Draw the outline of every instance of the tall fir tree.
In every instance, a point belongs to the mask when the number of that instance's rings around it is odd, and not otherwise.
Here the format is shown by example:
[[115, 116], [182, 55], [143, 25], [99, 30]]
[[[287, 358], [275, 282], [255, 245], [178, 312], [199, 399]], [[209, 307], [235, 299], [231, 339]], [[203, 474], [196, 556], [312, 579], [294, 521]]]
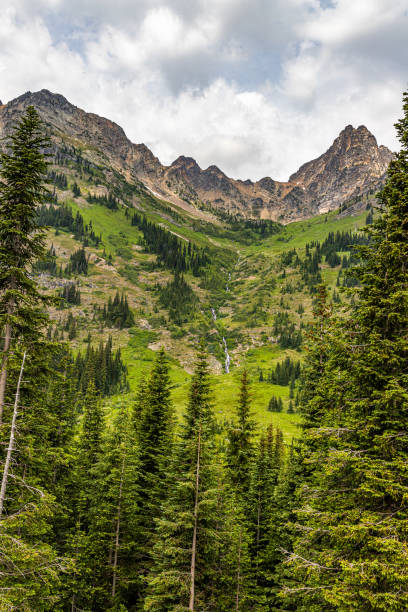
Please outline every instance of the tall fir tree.
[[143, 536], [139, 544], [140, 597], [143, 597], [144, 587], [143, 583], [150, 566], [155, 525], [155, 521], [160, 515], [162, 501], [165, 493], [166, 483], [166, 474], [169, 457], [171, 453], [174, 418], [173, 409], [170, 398], [170, 388], [169, 367], [164, 349], [160, 349], [146, 384], [142, 383], [137, 396], [134, 408], [134, 419], [137, 435], [139, 470], [139, 523], [141, 532]]
[[[45, 178], [47, 165], [44, 150], [50, 142], [44, 136], [42, 122], [33, 107], [29, 107], [15, 128], [6, 145], [6, 152], [1, 154], [0, 175], [0, 326], [3, 336], [3, 345], [0, 378], [0, 424], [1, 449], [6, 449], [2, 469], [0, 501], [0, 571], [2, 575], [1, 604], [3, 609], [52, 610], [57, 606], [59, 573], [64, 567], [64, 561], [58, 558], [51, 545], [54, 507], [54, 500], [45, 487], [52, 489], [52, 471], [49, 464], [54, 453], [65, 453], [56, 437], [57, 429], [52, 419], [47, 419], [46, 380], [44, 374], [49, 364], [49, 357], [44, 349], [46, 344], [43, 334], [47, 318], [44, 308], [45, 298], [41, 295], [31, 272], [36, 259], [44, 255], [44, 230], [38, 226], [36, 208], [46, 197]], [[54, 452], [48, 448], [51, 441], [55, 442]]]
[[121, 408], [105, 437], [99, 458], [92, 471], [92, 475], [96, 482], [95, 492], [90, 505], [90, 521], [87, 542], [88, 557], [87, 566], [92, 568], [92, 604], [91, 609], [95, 612], [107, 610], [121, 611], [121, 606], [131, 609], [137, 599], [139, 585], [137, 568], [138, 554], [138, 545], [144, 534], [140, 532], [138, 517], [139, 485], [139, 476], [136, 437], [127, 409]]
[[249, 525], [251, 537], [251, 556], [254, 580], [254, 598], [257, 602], [258, 610], [267, 611], [271, 588], [271, 569], [268, 562], [268, 547], [271, 531], [275, 528], [272, 524], [272, 501], [284, 459], [284, 449], [282, 432], [278, 429], [274, 431], [273, 427], [269, 426], [265, 434], [261, 435], [252, 469], [248, 511]]
[[41, 340], [41, 330], [47, 320], [42, 306], [44, 299], [30, 273], [34, 262], [45, 255], [44, 230], [38, 225], [36, 208], [44, 202], [47, 192], [45, 185], [47, 166], [44, 150], [49, 144], [49, 140], [45, 137], [41, 120], [35, 109], [30, 105], [7, 142], [9, 152], [1, 153], [0, 176], [0, 327], [3, 332], [3, 343], [0, 378], [0, 425], [3, 416], [8, 370], [8, 363], [11, 347], [19, 340], [23, 339], [27, 343]]
[[149, 587], [144, 610], [161, 612], [181, 610], [214, 609], [209, 607], [214, 598], [213, 581], [216, 575], [217, 543], [217, 506], [216, 467], [214, 463], [214, 419], [211, 406], [209, 377], [206, 354], [201, 345], [191, 385], [188, 404], [181, 433], [176, 443], [168, 473], [168, 490], [161, 517], [157, 523], [157, 541], [154, 548], [154, 564], [149, 576]]
[[340, 610], [395, 611], [408, 607], [407, 519], [406, 502], [408, 494], [408, 438], [406, 434], [406, 422], [408, 411], [408, 354], [407, 350], [408, 314], [408, 94], [404, 94], [404, 116], [396, 125], [402, 149], [389, 166], [387, 183], [378, 197], [382, 214], [367, 230], [371, 243], [359, 248], [360, 264], [352, 272], [360, 284], [352, 290], [354, 297], [348, 317], [337, 325], [337, 341], [332, 346], [321, 384], [330, 388], [331, 403], [320, 410], [321, 422], [306, 432], [304, 443], [310, 450], [310, 458], [314, 467], [313, 476], [304, 493], [304, 503], [298, 514], [299, 532], [291, 558], [296, 578], [303, 584], [298, 587], [288, 586], [288, 595], [297, 600], [298, 610]]
[[70, 554], [73, 558], [75, 564], [73, 573], [68, 577], [66, 590], [72, 610], [81, 609], [91, 609], [99, 596], [99, 584], [93, 585], [93, 574], [98, 564], [97, 552], [95, 551], [94, 526], [94, 511], [98, 489], [97, 482], [94, 472], [95, 466], [100, 459], [102, 450], [102, 439], [104, 427], [103, 411], [100, 398], [95, 388], [93, 381], [90, 381], [85, 397], [82, 401], [83, 412], [81, 425], [76, 452], [74, 473], [75, 489], [73, 493], [73, 502], [75, 507], [73, 532], [70, 541]]
[[240, 384], [239, 400], [237, 406], [237, 422], [230, 428], [228, 433], [229, 441], [227, 456], [230, 480], [233, 487], [243, 499], [249, 493], [251, 468], [254, 455], [253, 438], [256, 427], [255, 422], [251, 415], [250, 394], [250, 384], [246, 368], [242, 374]]

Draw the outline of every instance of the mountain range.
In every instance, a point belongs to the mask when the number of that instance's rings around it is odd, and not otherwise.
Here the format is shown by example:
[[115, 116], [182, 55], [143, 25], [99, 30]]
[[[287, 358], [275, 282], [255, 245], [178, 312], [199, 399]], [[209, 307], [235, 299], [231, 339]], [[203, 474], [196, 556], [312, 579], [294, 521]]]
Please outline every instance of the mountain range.
[[267, 176], [258, 181], [232, 179], [214, 164], [203, 170], [192, 157], [179, 156], [170, 166], [163, 165], [145, 144], [135, 144], [130, 141], [122, 128], [110, 120], [76, 107], [60, 94], [55, 94], [44, 89], [37, 92], [27, 92], [6, 104], [0, 106], [0, 137], [7, 135], [27, 106], [32, 105], [38, 110], [47, 127], [50, 136], [56, 148], [68, 144], [81, 150], [81, 154], [93, 164], [119, 172], [128, 181], [141, 183], [156, 196], [192, 212], [205, 211], [210, 213], [232, 215], [247, 219], [270, 219], [284, 223], [303, 219], [339, 208], [344, 203], [375, 191], [383, 184], [386, 171], [393, 155], [386, 146], [378, 146], [375, 136], [363, 125], [356, 128], [350, 125], [344, 128], [327, 151], [317, 158], [304, 164], [286, 182], [276, 181]]

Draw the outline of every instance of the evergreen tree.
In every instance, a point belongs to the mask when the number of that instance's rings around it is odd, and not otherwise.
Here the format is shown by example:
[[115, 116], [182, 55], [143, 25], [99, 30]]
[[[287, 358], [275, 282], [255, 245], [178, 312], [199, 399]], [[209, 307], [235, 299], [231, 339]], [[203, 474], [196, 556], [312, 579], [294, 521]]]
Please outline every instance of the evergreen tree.
[[[297, 579], [303, 583], [301, 588], [290, 591], [292, 597], [296, 595], [299, 610], [399, 610], [408, 607], [407, 538], [407, 515], [404, 504], [408, 493], [408, 481], [405, 467], [408, 460], [408, 441], [405, 433], [408, 398], [406, 337], [408, 326], [408, 302], [406, 290], [408, 275], [408, 94], [404, 94], [404, 117], [395, 125], [403, 149], [389, 165], [387, 182], [379, 197], [383, 214], [368, 228], [369, 244], [359, 248], [360, 264], [353, 272], [360, 285], [352, 291], [357, 298], [351, 306], [348, 318], [338, 324], [336, 341], [324, 371], [322, 383], [330, 388], [331, 403], [321, 401], [316, 413], [315, 393], [310, 401], [311, 409], [307, 411], [311, 424], [318, 414], [320, 422], [306, 431], [304, 443], [313, 466], [313, 475], [310, 489], [299, 517], [301, 532], [295, 543], [291, 559]], [[319, 395], [321, 385], [315, 388]]]
[[[3, 462], [0, 493], [0, 571], [2, 576], [1, 605], [3, 609], [27, 609], [50, 610], [56, 607], [59, 575], [64, 566], [51, 545], [54, 516], [53, 498], [43, 485], [52, 486], [51, 470], [48, 463], [55, 453], [65, 454], [51, 419], [43, 420], [47, 410], [44, 387], [47, 364], [46, 347], [42, 335], [48, 320], [43, 308], [47, 301], [40, 293], [31, 272], [36, 260], [44, 256], [44, 232], [37, 222], [36, 206], [46, 201], [47, 191], [44, 185], [47, 166], [43, 150], [50, 144], [43, 135], [41, 121], [33, 107], [29, 107], [9, 139], [7, 152], [1, 154], [0, 179], [0, 326], [4, 335], [0, 380], [0, 422], [10, 420], [0, 431]], [[50, 443], [56, 444], [51, 451]]]
[[58, 600], [59, 572], [63, 570], [63, 564], [49, 543], [51, 532], [51, 522], [53, 518], [53, 498], [46, 492], [35, 485], [30, 473], [26, 475], [17, 451], [20, 450], [20, 430], [21, 412], [20, 399], [25, 372], [26, 356], [24, 351], [17, 382], [11, 424], [2, 471], [0, 491], [0, 569], [2, 577], [0, 592], [0, 605], [2, 609], [52, 610]]
[[85, 354], [78, 353], [75, 361], [74, 374], [76, 381], [78, 390], [85, 394], [89, 383], [92, 380], [99, 393], [103, 396], [108, 396], [114, 393], [128, 389], [127, 376], [127, 369], [122, 360], [120, 348], [113, 352], [112, 343], [112, 339], [110, 336], [105, 345], [102, 341], [96, 350], [89, 343]]
[[[269, 609], [275, 612], [282, 610], [282, 601], [279, 594], [282, 583], [295, 587], [298, 586], [289, 566], [285, 561], [292, 550], [294, 535], [294, 524], [296, 520], [296, 509], [298, 505], [299, 488], [302, 484], [303, 477], [302, 462], [303, 458], [299, 453], [297, 443], [292, 442], [287, 460], [279, 473], [278, 480], [274, 493], [270, 500], [270, 528], [267, 546], [265, 552], [265, 559], [266, 573], [269, 583], [269, 592], [268, 597]], [[297, 603], [291, 601], [289, 597], [285, 597], [284, 608], [287, 612], [298, 610]]]
[[14, 130], [7, 143], [10, 153], [1, 153], [0, 176], [0, 326], [4, 334], [0, 379], [0, 425], [2, 421], [8, 371], [7, 364], [12, 343], [23, 338], [26, 343], [38, 340], [46, 318], [42, 307], [44, 300], [30, 274], [31, 267], [36, 260], [44, 256], [44, 232], [37, 222], [36, 207], [45, 201], [47, 191], [44, 183], [47, 170], [47, 164], [43, 151], [49, 144], [48, 139], [44, 137], [41, 120], [34, 108], [30, 106]]
[[238, 493], [242, 496], [246, 496], [249, 490], [251, 466], [254, 454], [253, 443], [253, 437], [255, 429], [255, 423], [251, 415], [250, 400], [250, 385], [246, 368], [242, 373], [241, 380], [239, 398], [237, 409], [237, 423], [228, 431], [229, 441], [227, 456], [229, 472], [229, 478], [234, 489]]
[[246, 516], [246, 509], [243, 503], [241, 495], [237, 495], [219, 476], [217, 490], [217, 506], [216, 542], [215, 573], [212, 585], [213, 594], [207, 605], [207, 609], [219, 612], [229, 612], [233, 610], [241, 612], [261, 610], [253, 596], [255, 590], [254, 586], [253, 571], [251, 559], [251, 537]]
[[176, 272], [174, 276], [174, 280], [170, 281], [164, 286], [159, 289], [160, 295], [159, 299], [162, 306], [168, 309], [170, 319], [179, 326], [191, 319], [197, 309], [198, 299], [195, 293], [189, 284], [185, 280], [183, 276]]
[[101, 456], [103, 428], [104, 427], [102, 405], [92, 380], [88, 386], [86, 394], [83, 400], [83, 413], [76, 457], [76, 464], [75, 477], [76, 488], [74, 500], [75, 506], [75, 527], [71, 541], [71, 554], [75, 561], [74, 573], [68, 581], [67, 589], [70, 595], [72, 609], [92, 609], [93, 604], [99, 597], [99, 585], [93, 586], [93, 575], [98, 564], [98, 547], [93, 536], [94, 530], [94, 510], [98, 488], [94, 473], [94, 469]]
[[[136, 428], [138, 445], [139, 477], [138, 485], [140, 494], [138, 506], [140, 529], [144, 536], [139, 544], [139, 565], [138, 570], [141, 577], [145, 575], [151, 563], [151, 553], [153, 542], [155, 521], [160, 515], [161, 507], [166, 487], [166, 472], [172, 445], [172, 433], [174, 421], [173, 409], [170, 399], [170, 389], [169, 368], [164, 349], [160, 349], [146, 385], [142, 386], [137, 397], [134, 415], [138, 413], [138, 420]], [[143, 593], [143, 584], [139, 588]]]
[[79, 287], [74, 283], [67, 283], [63, 288], [60, 293], [62, 300], [61, 300], [63, 305], [66, 304], [80, 305], [81, 301], [81, 295]]
[[274, 528], [272, 521], [272, 500], [284, 459], [283, 433], [279, 430], [274, 433], [272, 425], [267, 430], [266, 435], [261, 436], [252, 470], [249, 497], [250, 501], [249, 508], [249, 513], [251, 541], [251, 557], [255, 584], [254, 589], [254, 598], [258, 602], [259, 610], [268, 610], [269, 593], [272, 587], [270, 570], [267, 551], [271, 533]]
[[216, 566], [218, 546], [216, 469], [214, 465], [214, 421], [211, 406], [209, 377], [205, 352], [201, 346], [190, 388], [189, 401], [181, 433], [177, 440], [168, 473], [168, 492], [163, 505], [163, 513], [157, 524], [157, 542], [154, 548], [154, 564], [149, 576], [149, 590], [144, 610], [162, 612], [168, 611], [205, 609], [213, 599], [213, 582], [217, 574]]
[[327, 287], [323, 284], [318, 286], [313, 311], [314, 319], [309, 329], [305, 363], [303, 367], [300, 390], [300, 398], [303, 418], [302, 425], [305, 430], [319, 425], [324, 411], [327, 399], [327, 394], [330, 390], [321, 384], [331, 352], [334, 341], [332, 330], [332, 308], [328, 300]]
[[138, 557], [137, 542], [141, 540], [138, 518], [138, 481], [139, 475], [135, 432], [131, 426], [129, 414], [122, 408], [115, 418], [111, 428], [103, 441], [99, 458], [92, 470], [92, 475], [95, 481], [94, 492], [89, 511], [90, 520], [86, 541], [86, 570], [92, 574], [92, 589], [88, 589], [88, 597], [87, 604], [94, 612], [108, 610], [120, 610], [121, 605], [133, 605], [137, 594], [138, 578], [136, 562]]
[[277, 398], [274, 396], [272, 396], [268, 404], [268, 410], [272, 412], [282, 412], [283, 408], [283, 405], [282, 398]]
[[74, 182], [72, 187], [73, 197], [76, 198], [80, 196], [81, 195], [81, 191], [77, 183], [75, 182]]
[[109, 297], [107, 305], [105, 305], [101, 314], [103, 320], [107, 322], [110, 326], [119, 328], [119, 329], [131, 327], [134, 323], [134, 317], [128, 303], [127, 297], [122, 294], [121, 297], [117, 291], [113, 300]]
[[88, 268], [89, 256], [87, 257], [85, 249], [82, 247], [70, 255], [70, 261], [65, 270], [65, 273], [68, 277], [72, 274], [81, 274], [88, 275]]

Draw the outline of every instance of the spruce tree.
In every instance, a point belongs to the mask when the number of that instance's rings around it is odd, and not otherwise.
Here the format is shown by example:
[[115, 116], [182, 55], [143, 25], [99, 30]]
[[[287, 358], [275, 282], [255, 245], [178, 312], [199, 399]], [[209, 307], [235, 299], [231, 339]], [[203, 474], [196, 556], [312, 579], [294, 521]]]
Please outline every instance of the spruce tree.
[[95, 548], [95, 541], [93, 537], [94, 517], [94, 511], [98, 491], [97, 480], [94, 473], [95, 466], [101, 457], [104, 422], [102, 407], [99, 397], [92, 380], [88, 386], [87, 392], [83, 401], [83, 413], [76, 455], [76, 463], [74, 476], [76, 485], [73, 495], [73, 499], [75, 511], [75, 524], [70, 545], [70, 555], [74, 558], [75, 564], [73, 575], [69, 577], [67, 588], [68, 595], [72, 609], [87, 607], [91, 609], [94, 602], [99, 597], [99, 585], [94, 586], [92, 579], [94, 570]]
[[139, 474], [138, 488], [139, 492], [138, 509], [138, 520], [142, 537], [139, 543], [139, 563], [138, 570], [140, 577], [140, 593], [142, 598], [144, 578], [150, 567], [155, 524], [155, 520], [160, 516], [161, 506], [167, 485], [166, 478], [167, 467], [172, 445], [172, 435], [174, 420], [173, 409], [170, 398], [170, 389], [169, 368], [165, 352], [162, 348], [158, 354], [146, 384], [142, 383], [137, 396], [134, 408], [133, 420], [137, 435]]
[[162, 516], [157, 522], [157, 541], [154, 548], [154, 564], [148, 577], [149, 585], [144, 610], [157, 612], [205, 609], [213, 599], [213, 581], [217, 574], [216, 565], [218, 547], [217, 542], [217, 508], [216, 467], [214, 463], [214, 420], [211, 407], [209, 378], [206, 355], [202, 346], [198, 355], [189, 393], [189, 400], [181, 433], [177, 440], [168, 473], [168, 492], [164, 502]]
[[251, 537], [251, 553], [254, 581], [254, 598], [258, 602], [259, 610], [268, 610], [268, 602], [271, 585], [271, 572], [269, 567], [267, 550], [271, 532], [274, 528], [272, 521], [272, 500], [284, 459], [283, 433], [279, 430], [274, 431], [271, 425], [260, 438], [256, 455], [251, 474], [251, 483], [249, 495], [249, 526]]
[[[6, 144], [6, 152], [1, 155], [0, 174], [0, 326], [4, 338], [0, 378], [0, 422], [4, 421], [0, 432], [2, 448], [6, 449], [2, 471], [0, 526], [0, 572], [2, 576], [1, 605], [2, 609], [30, 609], [47, 610], [56, 609], [58, 597], [56, 590], [64, 561], [58, 558], [50, 543], [52, 539], [54, 500], [45, 487], [52, 491], [53, 471], [49, 464], [57, 454], [65, 455], [65, 442], [58, 438], [54, 421], [48, 417], [45, 373], [49, 364], [43, 336], [47, 321], [44, 305], [47, 300], [40, 293], [32, 274], [33, 263], [44, 255], [44, 230], [38, 225], [36, 207], [44, 201], [46, 194], [44, 183], [47, 166], [43, 150], [49, 143], [43, 134], [41, 121], [33, 107], [29, 107]], [[27, 356], [24, 365], [24, 377], [18, 375], [23, 353]], [[51, 451], [48, 446], [52, 440], [56, 447]]]
[[139, 586], [137, 566], [138, 554], [138, 543], [143, 535], [139, 532], [138, 509], [139, 494], [138, 483], [139, 474], [138, 467], [137, 449], [134, 430], [131, 426], [130, 415], [122, 408], [113, 420], [112, 426], [103, 441], [99, 458], [91, 471], [95, 484], [89, 510], [89, 526], [86, 541], [86, 571], [92, 575], [92, 589], [88, 590], [87, 606], [95, 612], [109, 609], [118, 611], [121, 605], [132, 607], [137, 599]]
[[244, 369], [241, 378], [239, 397], [237, 408], [237, 423], [228, 431], [229, 443], [227, 453], [227, 457], [229, 472], [229, 478], [234, 489], [243, 497], [249, 493], [251, 466], [254, 454], [253, 442], [253, 438], [255, 430], [255, 423], [251, 415], [250, 398], [250, 385], [247, 371]]
[[297, 597], [298, 610], [340, 610], [397, 611], [408, 607], [407, 520], [406, 501], [408, 495], [406, 418], [408, 413], [407, 350], [408, 316], [408, 94], [404, 94], [404, 116], [396, 125], [402, 149], [389, 166], [387, 183], [378, 197], [382, 213], [367, 230], [371, 243], [359, 248], [360, 265], [352, 271], [359, 284], [350, 290], [355, 297], [347, 318], [337, 326], [337, 338], [323, 374], [323, 383], [331, 389], [331, 402], [319, 408], [322, 421], [305, 433], [305, 440], [314, 470], [299, 517], [300, 531], [291, 556], [295, 577], [303, 583], [299, 588], [288, 587], [290, 596]]
[[11, 347], [19, 340], [24, 339], [26, 343], [39, 340], [46, 317], [42, 306], [44, 299], [30, 273], [33, 263], [45, 255], [44, 239], [45, 235], [43, 229], [38, 225], [36, 208], [44, 202], [47, 192], [45, 185], [47, 166], [44, 150], [50, 143], [44, 135], [42, 123], [36, 110], [30, 106], [7, 141], [8, 152], [1, 153], [0, 174], [0, 327], [4, 333], [0, 378], [0, 425], [2, 420], [5, 398], [8, 369], [7, 365]]
[[[265, 560], [266, 574], [269, 584], [268, 602], [270, 611], [282, 610], [282, 603], [279, 592], [283, 583], [293, 586], [298, 586], [289, 566], [286, 562], [288, 555], [292, 550], [295, 529], [294, 524], [296, 520], [296, 511], [300, 486], [304, 484], [304, 475], [302, 467], [303, 457], [299, 450], [298, 441], [292, 441], [287, 460], [279, 472], [278, 481], [270, 500], [270, 527], [267, 545], [265, 551]], [[287, 596], [284, 603], [284, 611], [298, 610], [296, 602], [292, 602]]]
[[217, 488], [217, 536], [216, 540], [217, 552], [215, 565], [216, 569], [212, 583], [213, 595], [208, 604], [207, 608], [219, 612], [229, 612], [233, 610], [237, 612], [253, 611], [263, 610], [258, 605], [257, 599], [254, 595], [254, 579], [251, 555], [251, 536], [247, 518], [247, 510], [243, 504], [242, 497], [234, 491], [228, 483], [223, 483], [221, 479]]

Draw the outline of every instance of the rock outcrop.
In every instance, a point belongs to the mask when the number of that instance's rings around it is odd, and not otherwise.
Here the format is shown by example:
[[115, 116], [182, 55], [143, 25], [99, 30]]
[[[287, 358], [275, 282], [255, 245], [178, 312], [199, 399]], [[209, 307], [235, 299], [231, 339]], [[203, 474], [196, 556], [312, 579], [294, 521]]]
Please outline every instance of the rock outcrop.
[[360, 126], [356, 129], [349, 124], [335, 140], [329, 150], [318, 158], [305, 164], [295, 173], [290, 177], [289, 182], [303, 189], [309, 197], [319, 203], [319, 212], [325, 212], [337, 207], [344, 201], [353, 197], [377, 188], [383, 180], [392, 156], [391, 151], [383, 146], [378, 146], [375, 138], [365, 126]]

